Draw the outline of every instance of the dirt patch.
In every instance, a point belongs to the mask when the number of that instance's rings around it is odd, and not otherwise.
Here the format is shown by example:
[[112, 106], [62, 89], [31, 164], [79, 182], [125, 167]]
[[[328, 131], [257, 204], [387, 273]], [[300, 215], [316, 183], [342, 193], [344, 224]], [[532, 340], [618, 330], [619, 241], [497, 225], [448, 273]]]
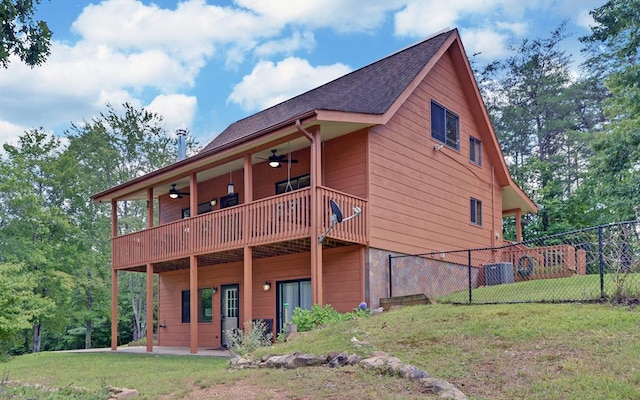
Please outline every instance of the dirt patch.
[[292, 399], [307, 400], [303, 398], [298, 398], [291, 396], [284, 390], [266, 388], [255, 385], [245, 381], [240, 381], [233, 384], [227, 385], [217, 385], [207, 388], [198, 388], [194, 387], [193, 391], [180, 399], [184, 400], [225, 399], [233, 400], [238, 399], [269, 399], [273, 400]]

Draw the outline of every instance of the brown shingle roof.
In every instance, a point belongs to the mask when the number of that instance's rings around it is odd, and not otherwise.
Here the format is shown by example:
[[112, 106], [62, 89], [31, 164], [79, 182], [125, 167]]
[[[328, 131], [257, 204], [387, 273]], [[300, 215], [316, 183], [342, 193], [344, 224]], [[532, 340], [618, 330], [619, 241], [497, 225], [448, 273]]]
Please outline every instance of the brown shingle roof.
[[233, 123], [204, 148], [203, 152], [215, 149], [273, 127], [314, 110], [323, 110], [370, 114], [384, 114], [454, 31], [450, 30], [430, 38], [316, 88], [274, 106]]

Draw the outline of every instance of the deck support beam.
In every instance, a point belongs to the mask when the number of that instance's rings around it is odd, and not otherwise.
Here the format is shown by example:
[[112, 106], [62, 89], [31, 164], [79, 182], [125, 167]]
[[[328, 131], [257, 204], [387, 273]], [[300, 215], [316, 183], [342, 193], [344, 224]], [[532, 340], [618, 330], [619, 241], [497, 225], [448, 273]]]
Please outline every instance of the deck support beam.
[[312, 304], [324, 305], [323, 292], [323, 275], [322, 252], [322, 244], [318, 242], [318, 236], [322, 230], [322, 219], [323, 205], [321, 201], [320, 192], [319, 188], [322, 184], [322, 178], [321, 134], [319, 127], [314, 127], [313, 132], [308, 131], [304, 128], [299, 120], [296, 120], [296, 128], [311, 141], [310, 150], [310, 174], [311, 180], [310, 191], [311, 197], [310, 201], [311, 215], [311, 260], [310, 260], [312, 295]]
[[[252, 248], [246, 245], [244, 248], [243, 283], [242, 310], [242, 321], [252, 321], [253, 317], [252, 313], [253, 307], [252, 299], [253, 297], [253, 269]], [[243, 324], [241, 324], [239, 328], [243, 328]]]
[[[111, 308], [111, 350], [116, 351], [118, 342], [118, 317], [117, 313], [118, 309], [118, 304], [117, 300], [118, 296], [118, 270], [114, 269], [113, 265], [115, 257], [114, 258], [115, 249], [112, 244], [112, 291], [111, 300], [112, 301]], [[114, 238], [117, 236], [117, 200], [111, 200], [111, 233], [112, 243]]]
[[153, 352], [153, 341], [154, 337], [153, 332], [153, 321], [154, 299], [154, 289], [153, 285], [154, 277], [154, 269], [153, 264], [149, 263], [146, 266], [147, 283], [146, 298], [146, 308], [147, 312], [146, 319], [147, 328], [146, 337], [146, 352]]
[[191, 254], [190, 259], [190, 354], [197, 354], [198, 346], [198, 280], [197, 257]]

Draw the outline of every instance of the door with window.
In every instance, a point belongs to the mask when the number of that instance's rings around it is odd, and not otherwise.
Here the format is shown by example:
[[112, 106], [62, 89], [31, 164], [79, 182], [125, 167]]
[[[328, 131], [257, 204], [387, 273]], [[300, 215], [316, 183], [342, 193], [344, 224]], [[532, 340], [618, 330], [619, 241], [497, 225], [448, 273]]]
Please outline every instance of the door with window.
[[312, 302], [311, 283], [310, 279], [303, 279], [305, 280], [285, 281], [277, 282], [276, 294], [277, 302], [277, 332], [282, 332], [286, 323], [291, 323], [294, 309], [297, 307], [304, 309], [311, 309]]
[[225, 285], [221, 287], [221, 345], [224, 347], [228, 347], [229, 343], [229, 339], [226, 331], [232, 331], [239, 328], [239, 287], [238, 283], [233, 285]]

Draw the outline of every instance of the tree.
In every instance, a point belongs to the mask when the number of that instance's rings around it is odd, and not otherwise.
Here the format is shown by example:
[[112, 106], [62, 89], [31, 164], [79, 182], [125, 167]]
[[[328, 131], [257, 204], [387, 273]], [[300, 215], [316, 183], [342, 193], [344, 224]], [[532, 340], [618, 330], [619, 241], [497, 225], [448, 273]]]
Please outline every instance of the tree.
[[585, 45], [585, 51], [589, 57], [585, 66], [594, 77], [604, 82], [610, 93], [605, 104], [605, 110], [608, 122], [601, 127], [593, 143], [594, 156], [590, 162], [589, 189], [599, 200], [598, 215], [606, 222], [613, 220], [628, 220], [640, 218], [640, 177], [638, 173], [640, 166], [640, 84], [640, 4], [640, 0], [612, 0], [590, 12], [596, 23], [592, 28], [592, 35], [580, 38]]
[[8, 343], [18, 332], [30, 328], [34, 321], [42, 318], [51, 311], [54, 305], [52, 301], [43, 297], [35, 291], [37, 284], [34, 274], [27, 271], [20, 265], [0, 263], [0, 348]]
[[586, 143], [587, 133], [602, 120], [601, 113], [598, 108], [589, 106], [602, 92], [593, 81], [580, 81], [573, 78], [570, 72], [571, 57], [561, 50], [559, 45], [567, 37], [564, 23], [551, 33], [549, 38], [532, 40], [526, 39], [513, 48], [514, 55], [505, 60], [488, 65], [480, 75], [481, 88], [513, 177], [524, 190], [531, 195], [540, 208], [538, 215], [531, 217], [525, 228], [529, 236], [547, 235], [572, 228], [567, 223], [567, 215], [572, 212], [568, 205], [580, 183], [590, 150]]
[[[88, 199], [91, 195], [157, 169], [176, 160], [176, 139], [166, 133], [160, 116], [143, 109], [139, 110], [125, 103], [120, 111], [111, 105], [107, 105], [107, 111], [90, 121], [72, 127], [66, 134], [70, 144], [62, 159], [67, 176], [62, 179], [68, 183], [63, 196], [84, 234], [86, 241], [96, 251], [85, 261], [82, 273], [85, 284], [83, 298], [87, 316], [93, 315], [90, 311], [97, 303], [92, 299], [99, 294], [104, 299], [105, 281], [110, 274], [110, 206], [106, 204], [95, 204]], [[132, 340], [138, 340], [146, 334], [146, 281], [142, 275], [134, 273], [121, 273], [119, 287], [128, 291], [120, 291], [120, 302], [127, 306], [122, 309], [129, 310]], [[146, 201], [120, 201], [118, 207], [119, 233], [127, 233], [146, 227]], [[92, 327], [88, 324], [94, 319], [86, 318], [86, 332], [88, 336]], [[95, 280], [94, 285], [89, 285], [89, 280]], [[84, 178], [78, 181], [77, 175]]]
[[35, 5], [40, 4], [40, 0], [2, 0], [0, 4], [0, 65], [6, 69], [9, 64], [11, 54], [19, 57], [21, 61], [32, 67], [43, 64], [50, 54], [50, 41], [52, 34], [45, 21], [34, 21]]
[[59, 203], [52, 195], [55, 191], [52, 177], [55, 173], [54, 166], [60, 150], [60, 143], [58, 139], [47, 134], [41, 130], [36, 129], [24, 133], [19, 139], [17, 146], [5, 144], [6, 159], [0, 160], [0, 204], [3, 211], [0, 215], [0, 262], [22, 264], [36, 282], [34, 293], [52, 302], [55, 306], [47, 314], [38, 316], [32, 320], [31, 345], [25, 339], [25, 348], [38, 352], [42, 346], [43, 330], [47, 328], [51, 330], [63, 329], [67, 320], [73, 281], [69, 272], [73, 270], [74, 262], [73, 244], [75, 230], [63, 210], [63, 204]]

